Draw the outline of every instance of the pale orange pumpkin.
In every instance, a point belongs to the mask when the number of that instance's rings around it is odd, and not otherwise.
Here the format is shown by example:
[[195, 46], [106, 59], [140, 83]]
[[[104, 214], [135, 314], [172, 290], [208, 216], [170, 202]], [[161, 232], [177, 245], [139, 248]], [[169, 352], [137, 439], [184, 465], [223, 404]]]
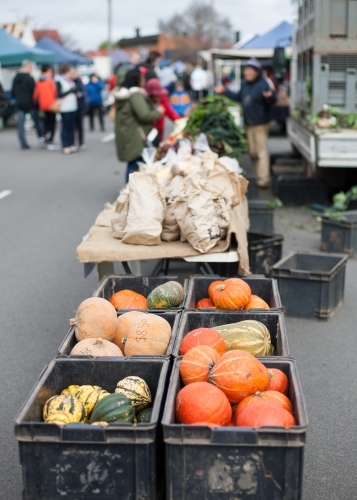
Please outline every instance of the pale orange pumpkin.
[[142, 295], [138, 293], [131, 290], [122, 290], [112, 295], [110, 299], [110, 303], [117, 309], [139, 309], [146, 310], [148, 309], [147, 304], [147, 299]]
[[101, 338], [105, 340], [112, 341], [115, 335], [117, 324], [117, 314], [115, 308], [105, 299], [97, 297], [93, 297], [83, 301], [78, 308], [76, 314], [75, 318], [70, 320], [70, 324], [75, 327], [75, 335], [78, 342], [87, 338]]
[[218, 360], [220, 356], [216, 350], [211, 347], [204, 345], [200, 345], [189, 350], [183, 357], [180, 366], [180, 373], [182, 380], [185, 385], [195, 382], [206, 382], [209, 378], [210, 371]]
[[95, 357], [104, 356], [115, 356], [119, 357], [123, 356], [121, 349], [116, 345], [106, 340], [99, 338], [87, 338], [77, 343], [71, 351], [70, 355], [86, 355]]
[[231, 278], [217, 284], [209, 290], [210, 296], [217, 309], [241, 310], [249, 303], [251, 296], [251, 290], [248, 284], [239, 278]]
[[163, 318], [154, 314], [140, 313], [140, 316], [138, 316], [134, 319], [129, 327], [127, 335], [122, 341], [124, 345], [124, 352], [125, 356], [140, 355], [149, 355], [153, 356], [158, 355], [165, 355], [171, 338], [171, 325]]
[[115, 336], [112, 342], [120, 348], [123, 353], [124, 351], [124, 345], [122, 341], [127, 335], [130, 326], [135, 318], [139, 317], [143, 313], [136, 311], [130, 311], [125, 313], [118, 316], [117, 321], [117, 326]]

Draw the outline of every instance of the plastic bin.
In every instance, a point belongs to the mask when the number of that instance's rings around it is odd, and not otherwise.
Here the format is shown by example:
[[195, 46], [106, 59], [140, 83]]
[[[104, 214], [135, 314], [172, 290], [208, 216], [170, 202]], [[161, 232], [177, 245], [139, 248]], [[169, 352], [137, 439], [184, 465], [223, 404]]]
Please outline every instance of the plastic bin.
[[259, 233], [268, 233], [272, 234], [274, 231], [274, 210], [270, 208], [267, 208], [268, 201], [264, 200], [249, 200], [248, 202], [249, 210], [250, 232]]
[[178, 357], [181, 344], [184, 337], [191, 331], [197, 328], [203, 327], [208, 328], [213, 328], [221, 325], [234, 323], [247, 320], [255, 320], [265, 324], [271, 335], [271, 341], [274, 346], [276, 356], [289, 356], [289, 350], [284, 317], [283, 312], [277, 312], [273, 313], [266, 311], [254, 312], [250, 311], [242, 312], [207, 312], [189, 311], [183, 311], [179, 330], [173, 352], [174, 356]]
[[[250, 277], [246, 278], [241, 278], [250, 286], [252, 293], [259, 296], [271, 307], [271, 311], [281, 311], [282, 306], [276, 280], [270, 278], [258, 277]], [[185, 304], [185, 309], [196, 309], [196, 303], [200, 300], [208, 297], [208, 286], [214, 281], [227, 279], [225, 277], [213, 276], [192, 276], [189, 281], [187, 294]], [[212, 309], [200, 309], [199, 311], [212, 311]], [[226, 310], [223, 312], [230, 312]]]
[[250, 270], [254, 274], [262, 274], [266, 276], [271, 276], [271, 270], [274, 264], [278, 262], [282, 257], [283, 242], [284, 240], [283, 236], [279, 234], [253, 233], [249, 232], [248, 235], [248, 246]]
[[345, 279], [346, 265], [348, 256], [337, 254], [332, 254], [293, 252], [275, 265], [272, 270], [272, 274], [277, 280], [282, 299], [283, 308], [288, 316], [309, 318], [330, 319], [335, 312], [344, 301]]
[[277, 197], [287, 206], [301, 206], [315, 203], [324, 205], [329, 203], [329, 190], [327, 182], [323, 179], [319, 178], [309, 178], [302, 175], [282, 175], [277, 177], [276, 181]]
[[334, 215], [339, 217], [337, 218], [331, 218], [327, 216], [322, 216], [321, 250], [324, 251], [336, 253], [345, 253], [352, 257], [357, 253], [357, 211], [350, 211], [348, 212], [342, 212]]
[[[165, 319], [170, 323], [172, 330], [171, 338], [168, 347], [167, 351], [165, 356], [170, 356], [172, 353], [181, 318], [181, 313], [177, 311], [176, 312], [171, 312], [159, 313], [155, 312], [154, 314], [157, 314]], [[73, 327], [69, 329], [69, 330], [58, 350], [58, 355], [70, 355], [70, 353], [73, 348], [77, 343]], [[141, 311], [144, 313], [150, 313], [147, 311]], [[131, 356], [135, 358], [142, 356]], [[103, 359], [103, 357], [99, 357], [99, 359]], [[162, 356], [158, 356], [159, 358]]]
[[[57, 500], [65, 498], [79, 500], [155, 499], [160, 497], [163, 487], [164, 468], [163, 463], [163, 447], [160, 423], [168, 377], [169, 360], [154, 358], [149, 360], [128, 358], [120, 359], [93, 360], [87, 359], [82, 360], [76, 359], [57, 359], [51, 362], [40, 377], [15, 420], [15, 435], [19, 443], [20, 459], [23, 470], [23, 500]], [[152, 393], [154, 403], [151, 423], [134, 426], [128, 425], [112, 425], [108, 427], [97, 427], [81, 424], [71, 424], [63, 427], [52, 424], [47, 424], [42, 421], [42, 407], [46, 400], [71, 384], [99, 384], [108, 391], [114, 392], [117, 382], [128, 375], [136, 375], [146, 380]]]
[[[150, 294], [153, 289], [169, 281], [178, 281], [178, 276], [166, 276], [153, 278], [145, 277], [128, 276], [126, 275], [122, 276], [110, 275], [104, 277], [99, 284], [97, 290], [93, 293], [93, 297], [100, 297], [109, 300], [113, 294], [121, 290], [128, 289], [144, 295], [146, 297]], [[182, 310], [184, 301], [177, 307], [170, 308], [170, 311], [177, 311]], [[164, 312], [169, 309], [153, 309], [152, 311], [156, 313], [160, 311]], [[122, 313], [129, 311], [124, 309], [117, 310]], [[186, 280], [185, 281], [184, 286], [185, 292], [187, 285]]]
[[288, 429], [272, 427], [255, 428], [193, 426], [178, 424], [175, 420], [175, 398], [182, 386], [179, 373], [181, 359], [179, 357], [174, 364], [162, 422], [163, 426], [166, 457], [167, 500], [289, 500], [302, 500], [303, 463], [308, 421], [295, 361], [289, 358], [260, 358], [266, 367], [281, 369], [290, 378], [289, 396], [293, 404], [297, 425]]

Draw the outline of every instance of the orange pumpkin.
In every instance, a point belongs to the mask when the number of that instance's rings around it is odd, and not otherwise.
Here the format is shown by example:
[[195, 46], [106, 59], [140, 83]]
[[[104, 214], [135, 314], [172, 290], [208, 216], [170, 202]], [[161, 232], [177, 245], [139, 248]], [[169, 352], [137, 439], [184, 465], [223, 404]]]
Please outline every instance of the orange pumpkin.
[[112, 341], [115, 335], [116, 329], [116, 324], [117, 316], [115, 308], [105, 299], [97, 297], [93, 297], [83, 301], [78, 308], [76, 313], [76, 317], [70, 320], [70, 324], [75, 327], [75, 335], [78, 342], [87, 338], [101, 338], [105, 340]]
[[219, 355], [217, 351], [211, 347], [205, 345], [201, 345], [191, 349], [184, 355], [180, 365], [180, 374], [184, 385], [196, 382], [204, 382], [208, 381], [210, 371], [215, 364], [219, 360]]
[[196, 308], [199, 309], [205, 308], [216, 309], [215, 305], [213, 303], [210, 298], [204, 298], [202, 299], [196, 303]]
[[141, 313], [135, 318], [134, 318], [129, 327], [126, 337], [122, 339], [124, 346], [124, 356], [141, 355], [148, 355], [153, 356], [166, 354], [171, 335], [171, 326], [165, 319], [155, 314]]
[[278, 369], [272, 368], [273, 369], [268, 369], [269, 380], [269, 384], [267, 388], [267, 390], [272, 390], [280, 392], [285, 395], [289, 395], [288, 394], [289, 381], [287, 375], [282, 372], [282, 371]]
[[185, 336], [181, 344], [180, 349], [180, 355], [185, 355], [191, 348], [201, 345], [206, 345], [211, 347], [215, 349], [218, 353], [223, 354], [226, 350], [226, 344], [222, 337], [216, 330], [209, 328], [200, 328], [191, 331]]
[[176, 398], [176, 415], [179, 422], [185, 424], [197, 424], [201, 423], [214, 424], [225, 426], [231, 421], [232, 410], [228, 400], [224, 393], [218, 388], [207, 382], [195, 382], [184, 387], [178, 394]]
[[255, 295], [251, 295], [250, 301], [249, 302], [245, 307], [244, 309], [246, 310], [257, 309], [263, 309], [270, 310], [270, 308], [268, 304], [262, 299], [259, 296]]
[[251, 290], [248, 284], [239, 278], [232, 278], [226, 280], [222, 283], [216, 285], [211, 291], [211, 297], [217, 309], [241, 310], [248, 304], [251, 297]]
[[266, 367], [256, 358], [248, 352], [240, 350], [232, 350], [222, 355], [215, 365], [212, 369], [210, 375], [210, 381], [222, 390], [226, 395], [232, 404], [238, 403], [248, 396], [258, 392], [265, 391], [269, 383], [269, 376]]
[[71, 351], [70, 355], [84, 355], [96, 357], [103, 356], [114, 356], [119, 357], [123, 356], [121, 349], [116, 345], [111, 342], [98, 338], [89, 338], [81, 341], [77, 343]]
[[139, 309], [148, 310], [146, 298], [142, 295], [133, 291], [129, 290], [122, 290], [112, 295], [110, 299], [110, 303], [117, 309]]
[[252, 427], [259, 428], [265, 426], [282, 427], [289, 428], [292, 426], [296, 425], [296, 421], [293, 415], [288, 411], [272, 403], [264, 401], [258, 401], [256, 403], [249, 405], [236, 415], [236, 425], [243, 427]]
[[224, 283], [224, 280], [217, 280], [219, 281], [214, 281], [209, 285], [208, 289], [208, 293], [209, 297], [214, 304], [214, 302], [213, 297], [216, 286], [220, 285]]
[[124, 351], [124, 345], [122, 341], [127, 335], [129, 327], [131, 326], [133, 320], [143, 313], [136, 311], [130, 311], [117, 317], [117, 324], [115, 336], [112, 342], [120, 348], [123, 353]]
[[280, 392], [271, 390], [268, 390], [264, 392], [258, 392], [242, 400], [239, 404], [237, 408], [237, 413], [239, 413], [242, 409], [251, 404], [254, 404], [259, 401], [266, 401], [277, 405], [285, 409], [291, 413], [293, 413], [293, 407], [291, 402], [285, 395]]

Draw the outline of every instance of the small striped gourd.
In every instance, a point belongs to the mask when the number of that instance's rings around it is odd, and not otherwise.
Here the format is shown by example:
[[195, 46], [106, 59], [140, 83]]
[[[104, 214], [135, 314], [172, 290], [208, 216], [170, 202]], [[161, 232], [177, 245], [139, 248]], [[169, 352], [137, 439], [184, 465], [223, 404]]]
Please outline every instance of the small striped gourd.
[[106, 391], [105, 391], [99, 386], [84, 385], [79, 387], [76, 392], [75, 397], [84, 404], [88, 417], [90, 416], [97, 402], [101, 399], [110, 394]]
[[74, 396], [75, 396], [77, 391], [80, 386], [78, 385], [70, 385], [69, 387], [63, 390], [62, 389], [61, 395], [72, 394]]
[[151, 419], [152, 412], [152, 408], [145, 408], [138, 413], [137, 418], [137, 423], [150, 423]]
[[46, 423], [48, 423], [60, 425], [65, 425], [71, 423], [73, 423], [72, 415], [64, 412], [57, 412], [49, 415], [46, 420]]
[[166, 308], [166, 309], [179, 306], [184, 298], [184, 290], [181, 284], [175, 281], [170, 281], [157, 287], [151, 292], [147, 298], [147, 304], [149, 309], [154, 308]]
[[151, 402], [151, 395], [150, 390], [146, 382], [142, 378], [135, 376], [129, 376], [118, 382], [117, 387], [114, 393], [119, 393], [124, 395], [131, 400], [131, 402], [136, 412], [138, 412], [149, 406]]
[[45, 422], [52, 413], [62, 412], [68, 415], [72, 418], [72, 422], [85, 422], [87, 419], [87, 415], [85, 407], [78, 399], [71, 394], [67, 394], [63, 395], [57, 395], [47, 400], [43, 408], [43, 417]]
[[214, 329], [220, 333], [226, 344], [227, 351], [235, 350], [237, 349], [246, 351], [256, 356], [265, 356], [273, 354], [274, 350], [272, 348], [270, 332], [264, 324], [258, 321], [252, 320], [247, 320], [236, 323], [218, 326], [214, 326]]
[[90, 424], [97, 422], [104, 422], [111, 423], [118, 422], [134, 424], [135, 412], [130, 400], [122, 394], [110, 394], [96, 404], [89, 420]]

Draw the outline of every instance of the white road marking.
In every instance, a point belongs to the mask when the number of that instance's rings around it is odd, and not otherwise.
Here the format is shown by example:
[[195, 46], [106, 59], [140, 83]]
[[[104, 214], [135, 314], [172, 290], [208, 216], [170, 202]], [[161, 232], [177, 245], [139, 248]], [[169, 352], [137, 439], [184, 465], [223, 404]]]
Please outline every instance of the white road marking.
[[115, 139], [115, 133], [111, 133], [107, 135], [102, 138], [101, 141], [103, 143], [109, 142]]
[[12, 194], [12, 190], [2, 190], [4, 191], [0, 191], [0, 200]]

